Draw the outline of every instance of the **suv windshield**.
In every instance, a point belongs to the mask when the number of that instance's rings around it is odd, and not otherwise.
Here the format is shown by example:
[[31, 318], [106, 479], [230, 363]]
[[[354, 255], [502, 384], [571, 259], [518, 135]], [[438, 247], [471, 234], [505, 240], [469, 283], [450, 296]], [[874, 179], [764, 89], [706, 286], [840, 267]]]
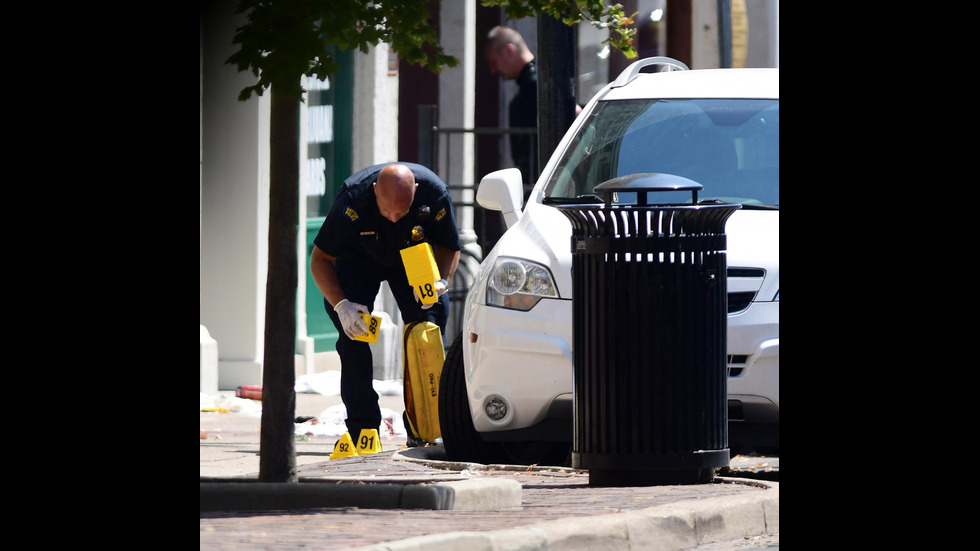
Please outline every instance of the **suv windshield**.
[[[637, 173], [668, 173], [685, 177], [704, 185], [698, 194], [701, 202], [721, 201], [769, 207], [778, 206], [779, 176], [779, 99], [676, 99], [601, 101], [566, 151], [544, 189], [544, 201], [550, 203], [588, 202], [600, 200], [592, 190], [595, 186], [609, 179]], [[657, 202], [691, 202], [691, 192], [657, 192]], [[635, 203], [635, 193], [618, 193], [612, 200], [619, 203]]]

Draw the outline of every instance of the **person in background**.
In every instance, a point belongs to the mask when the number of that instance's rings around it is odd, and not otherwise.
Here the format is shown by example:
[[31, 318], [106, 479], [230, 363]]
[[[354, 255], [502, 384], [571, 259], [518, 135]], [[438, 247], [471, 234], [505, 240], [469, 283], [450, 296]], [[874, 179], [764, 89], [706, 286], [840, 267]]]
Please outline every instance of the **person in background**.
[[[515, 80], [519, 91], [511, 100], [508, 107], [509, 123], [510, 128], [537, 128], [537, 72], [535, 64], [535, 57], [530, 51], [520, 33], [513, 29], [505, 26], [496, 26], [489, 31], [484, 42], [484, 55], [492, 73], [506, 80]], [[522, 171], [526, 189], [525, 196], [538, 175], [538, 164], [537, 139], [535, 135], [521, 134], [514, 134], [510, 136], [511, 154], [516, 166]]]
[[[484, 42], [484, 55], [492, 74], [498, 75], [505, 80], [515, 80], [519, 90], [508, 106], [509, 124], [511, 128], [537, 128], [537, 82], [538, 78], [535, 57], [531, 52], [521, 34], [512, 28], [504, 26], [496, 26], [489, 31]], [[510, 138], [512, 158], [515, 164], [522, 172], [525, 183], [525, 201], [539, 174], [538, 144], [537, 135], [521, 134], [512, 134]], [[581, 112], [581, 106], [575, 105], [575, 116]]]
[[[444, 335], [448, 312], [447, 282], [456, 270], [461, 247], [449, 190], [445, 183], [429, 169], [416, 163], [381, 163], [364, 169], [346, 179], [315, 239], [310, 261], [310, 269], [316, 285], [323, 297], [326, 311], [339, 333], [336, 347], [341, 363], [341, 398], [347, 410], [346, 426], [351, 437], [356, 441], [362, 429], [379, 429], [382, 418], [377, 393], [373, 387], [373, 358], [368, 342], [354, 340], [353, 336], [366, 334], [367, 328], [358, 313], [370, 313], [382, 281], [386, 281], [395, 299], [404, 322], [429, 321], [439, 325]], [[440, 276], [432, 285], [440, 298], [434, 305], [423, 305], [407, 279], [400, 251], [423, 242], [431, 244]]]

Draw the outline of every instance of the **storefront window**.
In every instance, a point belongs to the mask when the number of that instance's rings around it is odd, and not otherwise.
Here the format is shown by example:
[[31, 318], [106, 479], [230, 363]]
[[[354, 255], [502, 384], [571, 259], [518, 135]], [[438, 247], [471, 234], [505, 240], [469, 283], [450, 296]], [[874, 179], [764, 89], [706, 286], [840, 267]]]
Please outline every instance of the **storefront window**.
[[307, 80], [307, 159], [306, 166], [307, 176], [306, 197], [308, 218], [325, 217], [338, 188], [351, 171], [352, 85], [352, 53], [348, 51], [335, 51], [335, 58], [341, 70], [323, 80], [314, 77]]

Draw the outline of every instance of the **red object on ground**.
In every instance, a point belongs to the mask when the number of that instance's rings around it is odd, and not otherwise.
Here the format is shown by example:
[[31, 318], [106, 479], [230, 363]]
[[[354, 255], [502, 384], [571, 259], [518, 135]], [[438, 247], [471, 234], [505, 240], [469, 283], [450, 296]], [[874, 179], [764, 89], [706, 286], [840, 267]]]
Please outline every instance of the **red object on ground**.
[[236, 391], [236, 397], [258, 400], [262, 400], [262, 389], [261, 385], [244, 385], [238, 387]]

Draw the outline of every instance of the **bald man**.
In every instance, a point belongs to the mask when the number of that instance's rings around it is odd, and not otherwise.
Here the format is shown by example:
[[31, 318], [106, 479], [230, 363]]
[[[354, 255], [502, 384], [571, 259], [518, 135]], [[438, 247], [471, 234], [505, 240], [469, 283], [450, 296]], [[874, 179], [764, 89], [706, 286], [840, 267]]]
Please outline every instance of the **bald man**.
[[[461, 247], [448, 188], [440, 178], [426, 167], [411, 162], [377, 164], [357, 172], [345, 181], [315, 239], [310, 261], [312, 277], [324, 298], [325, 309], [339, 332], [336, 348], [341, 360], [341, 397], [347, 409], [346, 424], [352, 439], [357, 439], [362, 429], [379, 429], [382, 420], [377, 394], [373, 387], [373, 361], [369, 343], [353, 340], [353, 336], [365, 334], [367, 329], [357, 312], [369, 313], [383, 281], [387, 281], [405, 323], [427, 321], [437, 324], [444, 333], [448, 312], [447, 282], [455, 271]], [[421, 305], [407, 280], [400, 251], [422, 242], [431, 244], [441, 278], [433, 283], [440, 296], [434, 305]]]
[[[515, 80], [518, 86], [518, 91], [508, 106], [509, 124], [510, 128], [537, 128], [537, 74], [534, 55], [530, 51], [523, 38], [516, 30], [505, 26], [496, 26], [489, 31], [484, 41], [484, 55], [492, 73], [506, 80]], [[512, 158], [517, 168], [521, 169], [526, 186], [525, 198], [538, 175], [537, 137], [525, 134], [513, 134], [510, 139]]]

